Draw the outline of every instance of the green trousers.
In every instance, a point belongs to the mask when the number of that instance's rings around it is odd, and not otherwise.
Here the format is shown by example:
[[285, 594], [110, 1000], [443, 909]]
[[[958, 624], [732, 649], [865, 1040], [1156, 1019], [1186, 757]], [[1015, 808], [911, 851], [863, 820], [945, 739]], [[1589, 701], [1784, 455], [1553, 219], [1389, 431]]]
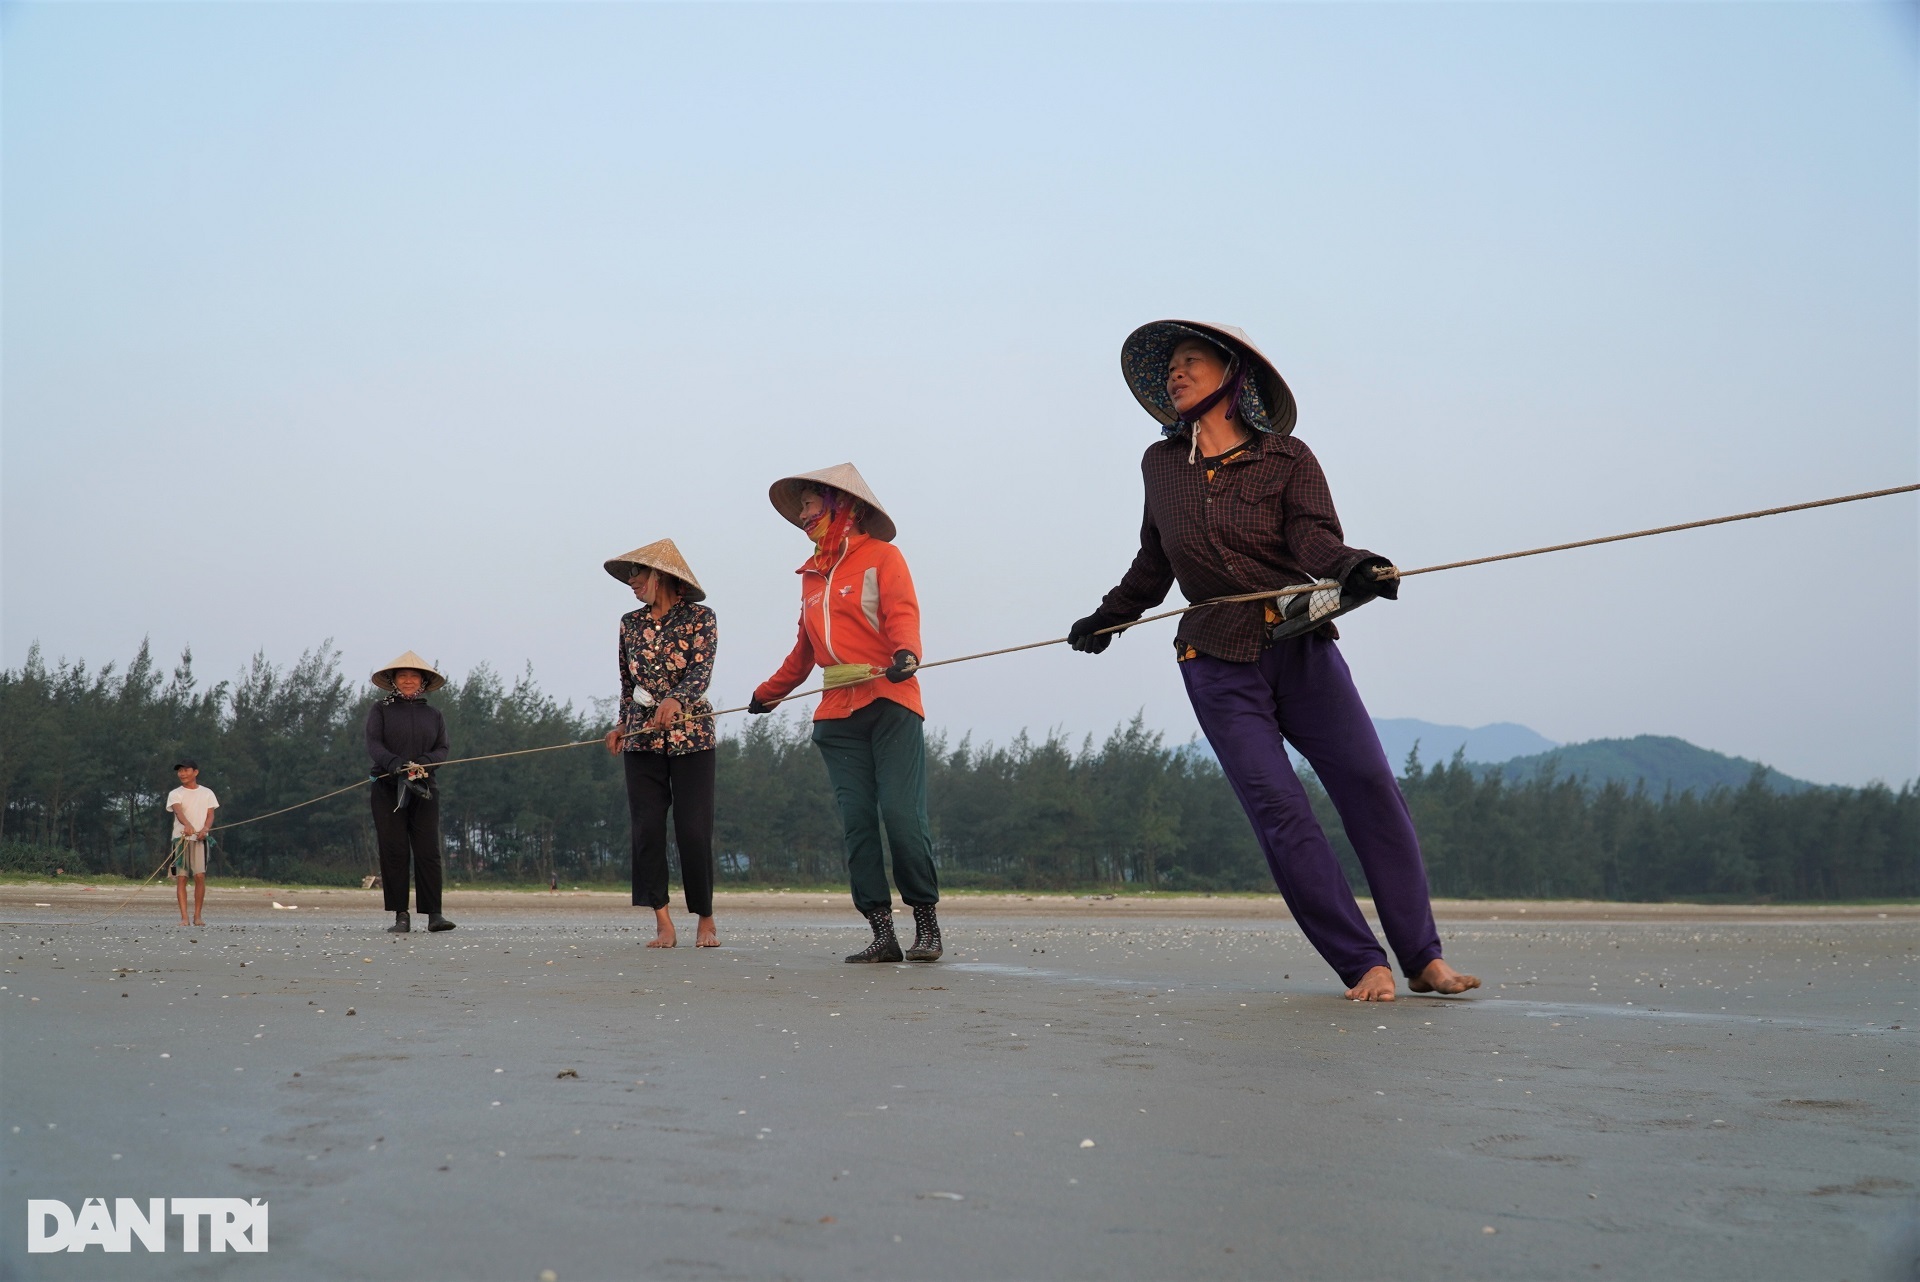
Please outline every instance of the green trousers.
[[933, 905], [939, 900], [937, 877], [932, 858], [926, 795], [926, 772], [922, 717], [883, 697], [842, 719], [814, 721], [811, 736], [823, 755], [843, 825], [853, 900], [862, 915], [892, 910], [881, 836], [883, 825], [892, 858], [894, 878], [903, 901], [910, 906]]

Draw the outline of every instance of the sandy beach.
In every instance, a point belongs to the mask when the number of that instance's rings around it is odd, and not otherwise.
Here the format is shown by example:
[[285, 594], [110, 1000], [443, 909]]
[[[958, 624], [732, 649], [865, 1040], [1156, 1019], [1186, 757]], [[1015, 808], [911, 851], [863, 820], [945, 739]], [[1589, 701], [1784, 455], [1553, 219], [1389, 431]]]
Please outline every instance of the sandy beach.
[[1273, 898], [957, 896], [944, 905], [950, 953], [937, 965], [844, 966], [863, 929], [841, 895], [724, 894], [721, 949], [646, 950], [651, 920], [614, 892], [453, 892], [454, 933], [387, 936], [373, 891], [297, 891], [213, 889], [205, 928], [179, 928], [167, 887], [104, 920], [125, 884], [1, 887], [4, 1182], [15, 1222], [27, 1197], [234, 1196], [269, 1200], [273, 1245], [263, 1256], [180, 1252], [117, 1259], [31, 1254], [9, 1233], [0, 1275], [20, 1277], [555, 1278], [1874, 1277], [1893, 1267], [1915, 1194], [1914, 908], [1440, 903], [1448, 956], [1489, 981], [1469, 998], [1349, 1004]]

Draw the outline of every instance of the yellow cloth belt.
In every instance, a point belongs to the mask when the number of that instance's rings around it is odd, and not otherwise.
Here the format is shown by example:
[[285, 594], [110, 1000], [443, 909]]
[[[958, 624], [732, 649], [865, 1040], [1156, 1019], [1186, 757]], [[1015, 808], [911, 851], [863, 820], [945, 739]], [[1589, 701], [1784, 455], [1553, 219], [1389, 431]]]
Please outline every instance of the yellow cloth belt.
[[875, 672], [873, 665], [859, 663], [829, 665], [823, 669], [823, 684], [825, 689], [833, 689], [863, 682], [872, 678]]

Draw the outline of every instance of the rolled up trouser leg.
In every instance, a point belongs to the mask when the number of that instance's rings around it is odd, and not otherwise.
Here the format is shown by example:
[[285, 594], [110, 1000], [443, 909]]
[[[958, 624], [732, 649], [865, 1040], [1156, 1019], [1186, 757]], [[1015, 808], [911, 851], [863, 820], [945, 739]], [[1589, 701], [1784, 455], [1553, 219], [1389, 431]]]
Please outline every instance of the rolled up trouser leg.
[[872, 735], [874, 705], [868, 705], [846, 718], [814, 721], [811, 737], [822, 753], [842, 822], [853, 902], [862, 916], [891, 912], [891, 894], [886, 876]]
[[176, 875], [203, 876], [207, 873], [207, 842], [184, 838], [175, 838], [174, 845]]
[[1282, 731], [1308, 761], [1337, 809], [1366, 877], [1382, 930], [1405, 976], [1415, 976], [1443, 952], [1432, 913], [1428, 878], [1412, 819], [1374, 727], [1337, 645], [1329, 639], [1309, 634], [1273, 647]]
[[1281, 735], [1277, 694], [1268, 668], [1273, 649], [1253, 663], [1232, 663], [1201, 654], [1178, 665], [1197, 719], [1251, 823], [1277, 885], [1301, 931], [1346, 984], [1352, 985], [1371, 968], [1388, 964], [1386, 956], [1369, 928], [1287, 755]]

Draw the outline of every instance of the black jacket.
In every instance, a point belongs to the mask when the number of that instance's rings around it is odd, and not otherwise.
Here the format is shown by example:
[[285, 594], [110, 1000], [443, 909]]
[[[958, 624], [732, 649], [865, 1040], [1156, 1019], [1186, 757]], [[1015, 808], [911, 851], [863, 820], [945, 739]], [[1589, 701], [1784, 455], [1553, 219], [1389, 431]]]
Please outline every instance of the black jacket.
[[369, 711], [365, 726], [365, 743], [375, 770], [390, 773], [409, 761], [430, 764], [446, 760], [451, 752], [443, 714], [422, 699], [377, 702]]
[[[1138, 553], [1122, 581], [1102, 601], [1100, 610], [1119, 620], [1133, 620], [1163, 601], [1176, 580], [1189, 603], [1325, 579], [1343, 579], [1373, 552], [1346, 545], [1325, 476], [1315, 456], [1299, 438], [1258, 434], [1243, 448], [1204, 464], [1188, 462], [1188, 437], [1184, 435], [1149, 446], [1142, 461], [1146, 500]], [[1257, 661], [1268, 641], [1264, 602], [1254, 601], [1200, 610], [1182, 617], [1175, 643], [1230, 662]]]

